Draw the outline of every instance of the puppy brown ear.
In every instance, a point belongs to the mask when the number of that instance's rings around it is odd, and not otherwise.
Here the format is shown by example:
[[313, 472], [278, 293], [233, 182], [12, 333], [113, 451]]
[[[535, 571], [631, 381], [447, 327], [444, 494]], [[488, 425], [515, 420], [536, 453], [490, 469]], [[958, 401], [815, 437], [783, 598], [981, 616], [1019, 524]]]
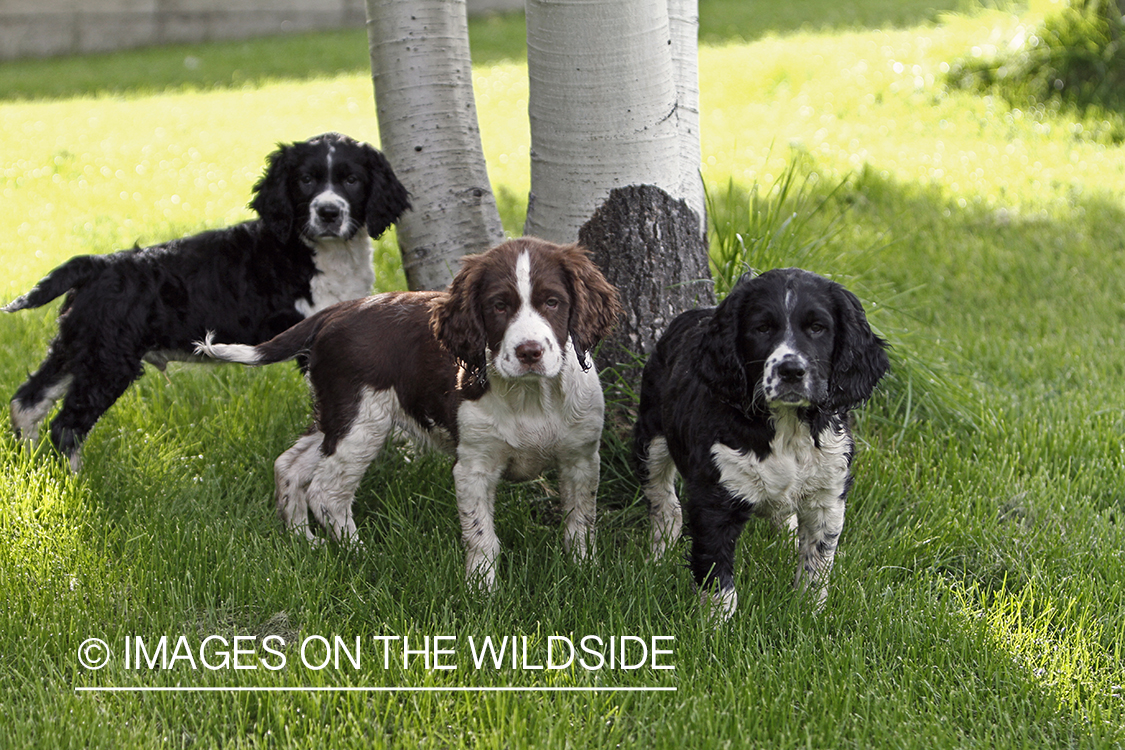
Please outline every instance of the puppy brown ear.
[[578, 245], [562, 247], [563, 256], [571, 294], [569, 329], [582, 369], [588, 369], [585, 355], [593, 350], [599, 342], [609, 335], [622, 312], [616, 288], [609, 284], [600, 270], [590, 259], [586, 249]]
[[254, 196], [249, 205], [260, 217], [267, 230], [283, 241], [288, 239], [292, 230], [294, 218], [294, 210], [290, 199], [287, 178], [292, 166], [292, 146], [279, 144], [277, 150], [268, 155], [266, 169], [263, 175], [253, 187]]
[[887, 342], [872, 332], [861, 303], [855, 295], [838, 284], [832, 286], [837, 326], [837, 336], [834, 348], [828, 387], [828, 398], [830, 406], [837, 409], [847, 409], [862, 403], [870, 397], [876, 385], [889, 368], [889, 360], [886, 352]]
[[462, 267], [445, 294], [437, 298], [431, 307], [430, 325], [434, 336], [467, 370], [467, 375], [471, 382], [484, 382], [486, 375], [486, 333], [483, 322], [479, 294], [482, 272], [481, 255], [465, 256], [462, 260]]
[[389, 162], [381, 152], [364, 143], [367, 154], [367, 166], [370, 182], [366, 211], [366, 223], [368, 235], [375, 240], [411, 206], [408, 192], [395, 175]]

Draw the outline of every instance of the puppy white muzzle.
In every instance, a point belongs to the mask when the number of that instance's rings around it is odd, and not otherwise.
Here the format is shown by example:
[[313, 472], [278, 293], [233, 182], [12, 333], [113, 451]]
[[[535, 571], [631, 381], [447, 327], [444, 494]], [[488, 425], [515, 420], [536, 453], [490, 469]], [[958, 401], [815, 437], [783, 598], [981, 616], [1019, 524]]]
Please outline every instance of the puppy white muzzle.
[[305, 231], [306, 235], [313, 239], [332, 237], [347, 239], [354, 233], [355, 229], [350, 214], [350, 206], [344, 198], [333, 191], [327, 190], [318, 195], [310, 202], [308, 220]]
[[813, 399], [813, 387], [810, 363], [805, 356], [787, 346], [782, 346], [777, 349], [766, 362], [763, 374], [762, 392], [767, 404], [781, 404], [797, 406], [807, 406]]

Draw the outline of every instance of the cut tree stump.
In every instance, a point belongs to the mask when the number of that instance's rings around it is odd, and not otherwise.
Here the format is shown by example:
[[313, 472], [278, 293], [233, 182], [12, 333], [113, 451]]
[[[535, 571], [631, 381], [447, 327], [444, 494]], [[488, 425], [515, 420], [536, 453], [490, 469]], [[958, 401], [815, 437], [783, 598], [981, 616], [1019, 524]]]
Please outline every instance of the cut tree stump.
[[591, 256], [610, 283], [617, 287], [624, 312], [613, 334], [601, 344], [596, 359], [598, 370], [612, 369], [603, 379], [608, 402], [629, 408], [634, 402], [633, 395], [639, 393], [641, 369], [662, 333], [675, 316], [688, 309], [715, 304], [714, 289], [709, 267], [706, 234], [700, 228], [700, 218], [682, 201], [653, 185], [634, 185], [612, 190], [608, 198], [579, 231], [579, 242], [591, 252]]

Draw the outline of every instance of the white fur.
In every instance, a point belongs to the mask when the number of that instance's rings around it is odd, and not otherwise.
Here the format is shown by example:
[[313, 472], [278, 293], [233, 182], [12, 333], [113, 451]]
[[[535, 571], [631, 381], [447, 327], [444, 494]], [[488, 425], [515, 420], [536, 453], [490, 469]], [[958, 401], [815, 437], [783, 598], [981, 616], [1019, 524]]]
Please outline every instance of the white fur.
[[[779, 401], [783, 396], [782, 379], [778, 368], [784, 364], [798, 364], [806, 370], [806, 374], [803, 379], [801, 389], [803, 393], [808, 394], [810, 364], [807, 357], [793, 346], [791, 338], [787, 337], [770, 355], [767, 359], [763, 369], [761, 385], [762, 393], [767, 403], [772, 404]], [[795, 405], [808, 406], [808, 398], [804, 398], [797, 402], [791, 402]]]
[[320, 458], [320, 448], [324, 435], [317, 430], [299, 438], [295, 445], [280, 455], [276, 460], [274, 466], [276, 493], [276, 506], [279, 516], [287, 528], [297, 533], [303, 533], [309, 541], [317, 541], [308, 524], [308, 487]]
[[295, 306], [299, 313], [307, 317], [338, 302], [365, 297], [371, 293], [375, 278], [373, 267], [373, 250], [372, 243], [365, 229], [361, 228], [349, 240], [335, 239], [320, 239], [313, 244], [313, 258], [318, 272], [310, 280], [312, 303], [300, 298]]
[[[564, 351], [560, 346], [550, 325], [532, 304], [532, 287], [529, 252], [524, 251], [517, 258], [516, 270], [517, 286], [520, 299], [519, 308], [514, 318], [509, 324], [499, 348], [493, 357], [495, 366], [500, 375], [505, 378], [514, 378], [527, 374], [534, 374], [549, 377], [557, 376], [564, 360]], [[530, 367], [520, 361], [517, 354], [517, 348], [528, 343], [538, 345], [543, 351], [541, 359]]]
[[770, 445], [770, 455], [760, 460], [752, 451], [744, 453], [721, 443], [713, 444], [711, 454], [720, 474], [720, 483], [735, 497], [754, 507], [756, 513], [768, 516], [779, 528], [792, 529], [795, 516], [799, 565], [795, 583], [802, 590], [813, 584], [819, 604], [826, 597], [825, 580], [832, 567], [837, 541], [844, 524], [845, 503], [842, 497], [846, 487], [851, 442], [846, 433], [827, 428], [819, 436], [819, 448], [815, 443], [806, 423], [798, 417], [795, 410], [782, 408], [774, 411], [775, 435]]
[[351, 507], [357, 487], [370, 463], [375, 459], [390, 436], [400, 430], [440, 449], [451, 450], [451, 440], [442, 431], [426, 430], [406, 414], [392, 389], [377, 391], [365, 387], [361, 392], [357, 414], [347, 434], [338, 441], [334, 452], [327, 456], [322, 452], [323, 432], [315, 431], [303, 436], [275, 461], [275, 476], [277, 508], [279, 515], [288, 528], [316, 540], [308, 524], [308, 511], [326, 529], [333, 540], [353, 543], [358, 541]]
[[701, 604], [713, 622], [723, 622], [729, 620], [733, 615], [737, 607], [738, 597], [735, 589], [712, 589], [700, 591]]
[[195, 355], [203, 355], [213, 359], [248, 365], [257, 365], [262, 360], [255, 346], [240, 344], [214, 344], [214, 332], [208, 332], [203, 341], [196, 344]]
[[23, 408], [15, 398], [10, 403], [10, 418], [13, 429], [17, 430], [24, 441], [31, 443], [39, 442], [39, 426], [56, 402], [66, 394], [73, 378], [69, 375], [65, 375], [46, 390], [41, 400], [29, 408]]
[[668, 449], [666, 438], [659, 435], [650, 442], [646, 459], [646, 474], [648, 478], [644, 486], [644, 493], [650, 504], [650, 516], [652, 524], [652, 555], [655, 560], [661, 558], [680, 536], [682, 528], [682, 517], [681, 506], [675, 491], [676, 468]]
[[557, 377], [504, 379], [494, 367], [488, 392], [479, 400], [462, 402], [457, 416], [460, 435], [454, 472], [458, 505], [467, 557], [466, 572], [468, 579], [486, 590], [495, 587], [495, 561], [499, 551], [493, 520], [495, 489], [501, 476], [517, 480], [528, 479], [553, 466], [559, 469], [560, 495], [565, 525], [564, 545], [578, 560], [588, 557], [593, 551], [596, 496], [599, 476], [599, 448], [605, 404], [596, 372], [581, 370], [570, 342]]

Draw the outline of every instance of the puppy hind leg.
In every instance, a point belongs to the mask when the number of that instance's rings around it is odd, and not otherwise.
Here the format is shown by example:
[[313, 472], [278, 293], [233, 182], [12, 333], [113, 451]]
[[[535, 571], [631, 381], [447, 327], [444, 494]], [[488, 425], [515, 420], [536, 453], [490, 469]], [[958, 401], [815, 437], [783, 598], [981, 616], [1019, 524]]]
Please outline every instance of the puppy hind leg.
[[397, 399], [393, 391], [366, 392], [362, 396], [355, 416], [347, 430], [336, 442], [331, 454], [324, 454], [322, 447], [317, 449], [318, 460], [307, 490], [307, 504], [317, 521], [323, 525], [333, 540], [349, 542], [358, 542], [352, 507], [356, 490], [368, 466], [376, 458], [394, 429]]
[[323, 438], [323, 433], [316, 431], [302, 437], [289, 449], [279, 456], [274, 465], [276, 493], [276, 506], [278, 514], [286, 528], [296, 533], [303, 533], [310, 542], [317, 540], [311, 529], [308, 514], [308, 489], [317, 466], [321, 458], [320, 448]]
[[65, 370], [62, 356], [57, 349], [53, 348], [36, 372], [29, 377], [17, 390], [10, 403], [11, 426], [16, 437], [32, 443], [37, 442], [39, 437], [39, 426], [58, 400], [64, 396], [70, 387], [72, 378]]
[[645, 476], [643, 491], [650, 505], [652, 560], [660, 560], [679, 538], [682, 530], [682, 515], [681, 506], [675, 491], [676, 468], [668, 450], [666, 439], [662, 436], [656, 436], [648, 445], [643, 462], [643, 469]]
[[108, 361], [94, 361], [73, 373], [73, 378], [63, 400], [63, 405], [51, 424], [51, 439], [54, 446], [68, 461], [72, 471], [78, 472], [81, 466], [81, 446], [89, 432], [100, 418], [142, 373], [141, 359], [139, 354], [136, 358], [118, 358]]

